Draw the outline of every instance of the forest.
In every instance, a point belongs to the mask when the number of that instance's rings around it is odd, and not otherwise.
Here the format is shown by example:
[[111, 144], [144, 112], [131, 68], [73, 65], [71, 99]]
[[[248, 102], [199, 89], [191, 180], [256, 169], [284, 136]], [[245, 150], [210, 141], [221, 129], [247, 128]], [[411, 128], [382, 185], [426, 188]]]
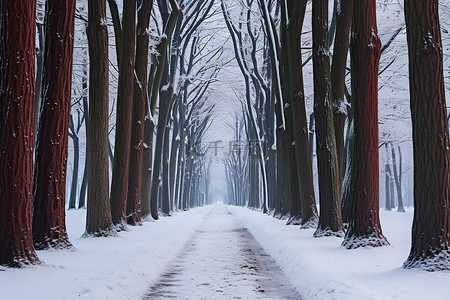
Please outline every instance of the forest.
[[[432, 273], [447, 281], [450, 268], [450, 110], [445, 102], [450, 98], [450, 2], [443, 0], [130, 0], [0, 0], [0, 287], [10, 273], [41, 267], [62, 253], [69, 261], [83, 243], [117, 243], [140, 227], [156, 236], [174, 230], [186, 231], [186, 243], [204, 231], [187, 233], [201, 215], [212, 228], [235, 228], [236, 222], [227, 223], [225, 211], [234, 216], [267, 253], [253, 256], [272, 255], [268, 232], [259, 240], [256, 226], [263, 215], [267, 223], [295, 229], [316, 241], [331, 239], [340, 250], [359, 251], [397, 247], [382, 229], [381, 214], [390, 221], [406, 220], [395, 233], [407, 223], [408, 250], [392, 268], [421, 272], [423, 280]], [[67, 227], [71, 216], [76, 216], [79, 235], [71, 235]], [[143, 299], [160, 299], [157, 287]], [[302, 299], [328, 299], [324, 296], [304, 294]], [[203, 252], [220, 253], [222, 245]], [[158, 254], [147, 258], [157, 264]], [[274, 258], [283, 270], [282, 258]], [[292, 288], [302, 294], [295, 282]], [[222, 239], [217, 234], [210, 242]], [[286, 277], [301, 276], [294, 272]]]

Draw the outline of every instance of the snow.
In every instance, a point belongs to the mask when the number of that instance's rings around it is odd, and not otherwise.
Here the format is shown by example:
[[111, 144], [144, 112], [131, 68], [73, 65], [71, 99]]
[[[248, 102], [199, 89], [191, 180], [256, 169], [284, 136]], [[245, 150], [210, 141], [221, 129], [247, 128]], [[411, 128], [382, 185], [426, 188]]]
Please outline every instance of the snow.
[[75, 251], [38, 251], [38, 255], [45, 264], [21, 269], [7, 269], [0, 273], [0, 284], [1, 298], [6, 299], [89, 299], [140, 299], [149, 287], [151, 282], [155, 281], [201, 223], [205, 215], [210, 211], [212, 207], [205, 207], [178, 214], [174, 217], [162, 218], [156, 222], [146, 223], [139, 227], [129, 227], [129, 231], [120, 233], [118, 238], [80, 238], [84, 231], [85, 225], [85, 209], [67, 211], [67, 228], [70, 239], [76, 249]]
[[[250, 299], [252, 274], [244, 271], [236, 275], [229, 275], [230, 270], [222, 266], [222, 260], [242, 261], [239, 250], [240, 240], [233, 241], [237, 228], [245, 228], [277, 264], [303, 299], [424, 299], [429, 298], [446, 299], [445, 285], [450, 281], [450, 272], [429, 272], [414, 270], [405, 270], [401, 268], [409, 253], [411, 224], [413, 213], [410, 209], [405, 213], [390, 211], [380, 211], [383, 233], [392, 245], [379, 248], [367, 248], [348, 250], [341, 246], [342, 239], [334, 237], [313, 238], [314, 229], [301, 229], [297, 226], [287, 226], [284, 221], [249, 209], [215, 204], [162, 218], [156, 222], [145, 222], [144, 226], [134, 227], [114, 238], [80, 238], [84, 231], [85, 209], [67, 211], [67, 228], [76, 251], [39, 251], [38, 255], [45, 263], [41, 265], [19, 269], [0, 269], [0, 290], [3, 299], [140, 299], [168, 273], [177, 268], [181, 259], [185, 261], [184, 273], [178, 278], [197, 284], [208, 282], [219, 275], [232, 285], [237, 285], [236, 290], [243, 299]], [[211, 292], [209, 299], [226, 299], [224, 292], [219, 297], [212, 281], [210, 290], [205, 286], [199, 286], [203, 293]], [[190, 294], [178, 294], [187, 299], [196, 299], [191, 286]], [[188, 250], [192, 243], [196, 244], [194, 252]], [[204, 264], [210, 258], [215, 264]], [[199, 268], [204, 271], [193, 272]]]
[[405, 270], [401, 268], [409, 253], [410, 247], [410, 236], [413, 211], [409, 210], [405, 213], [399, 213], [392, 211], [379, 211], [384, 234], [392, 245], [379, 248], [367, 248], [348, 250], [341, 246], [342, 238], [332, 237], [312, 238], [315, 229], [300, 229], [296, 226], [286, 226], [284, 220], [278, 220], [258, 212], [250, 211], [244, 208], [234, 207], [230, 210], [249, 231], [262, 246], [266, 253], [276, 260], [295, 288], [300, 291], [304, 299], [425, 299], [431, 296], [435, 299], [444, 299], [448, 297], [444, 288], [450, 279], [450, 272], [437, 272], [433, 273], [416, 270]]

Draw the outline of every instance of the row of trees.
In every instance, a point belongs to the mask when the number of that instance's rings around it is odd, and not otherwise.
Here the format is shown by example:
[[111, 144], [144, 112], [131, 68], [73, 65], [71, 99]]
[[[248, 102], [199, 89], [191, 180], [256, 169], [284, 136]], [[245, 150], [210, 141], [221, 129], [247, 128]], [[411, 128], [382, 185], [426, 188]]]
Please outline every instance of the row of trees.
[[[78, 172], [80, 140], [79, 136], [84, 122], [86, 126], [86, 166], [79, 198], [79, 207], [84, 207], [84, 194], [87, 190], [87, 219], [85, 236], [110, 236], [130, 225], [140, 225], [145, 218], [158, 219], [159, 214], [170, 215], [172, 211], [202, 205], [207, 202], [209, 182], [209, 160], [200, 141], [211, 124], [213, 106], [208, 103], [208, 89], [219, 73], [222, 48], [211, 45], [210, 38], [200, 30], [203, 21], [211, 17], [213, 1], [158, 0], [124, 1], [121, 14], [115, 0], [87, 1], [87, 8], [76, 9], [74, 1], [6, 1], [0, 5], [0, 71], [2, 115], [0, 129], [1, 138], [0, 173], [0, 264], [19, 267], [23, 264], [33, 264], [39, 261], [34, 249], [72, 249], [65, 228], [65, 200], [69, 135], [74, 143], [74, 169]], [[82, 65], [81, 87], [74, 87], [74, 101], [79, 108], [76, 114], [71, 114], [71, 90], [75, 16], [85, 24], [87, 34], [89, 62]], [[117, 96], [114, 148], [109, 141], [111, 114], [110, 77], [112, 67], [118, 71]], [[117, 68], [109, 57], [109, 23], [114, 29]], [[73, 175], [68, 208], [76, 207], [78, 175]], [[110, 160], [112, 165], [112, 180], [110, 188]], [[40, 42], [36, 54], [36, 36]], [[156, 128], [155, 145], [152, 139]], [[35, 122], [38, 129], [35, 139]]]
[[[312, 52], [314, 91], [314, 115], [320, 210], [318, 215], [313, 183], [311, 135], [312, 118], [307, 122], [303, 77], [302, 32], [308, 0], [242, 0], [234, 5], [222, 0], [216, 6], [214, 1], [158, 0], [124, 1], [121, 15], [116, 0], [107, 0], [114, 33], [118, 76], [114, 150], [110, 144], [110, 72], [107, 2], [88, 0], [87, 17], [79, 10], [78, 17], [86, 22], [89, 47], [89, 71], [81, 82], [89, 88], [89, 99], [83, 98], [84, 118], [70, 118], [70, 102], [75, 1], [47, 0], [44, 27], [36, 23], [36, 0], [0, 3], [0, 245], [0, 264], [14, 266], [39, 262], [34, 248], [71, 248], [65, 229], [64, 213], [68, 134], [74, 141], [83, 121], [87, 126], [87, 211], [86, 236], [110, 236], [130, 225], [139, 225], [146, 217], [158, 219], [159, 215], [207, 203], [209, 182], [209, 156], [200, 141], [211, 124], [213, 107], [208, 101], [208, 89], [221, 72], [223, 45], [210, 45], [211, 37], [201, 31], [210, 18], [222, 15], [233, 45], [234, 54], [245, 84], [245, 97], [242, 101], [243, 116], [234, 122], [235, 141], [248, 141], [251, 146], [243, 150], [238, 143], [227, 158], [226, 165], [229, 194], [231, 203], [258, 208], [306, 228], [317, 228], [313, 236], [344, 236], [343, 245], [350, 249], [365, 246], [381, 246], [389, 244], [382, 232], [379, 219], [378, 77], [380, 56], [389, 43], [382, 47], [377, 31], [375, 1], [336, 0], [331, 26], [328, 21], [328, 0], [314, 0], [312, 4]], [[449, 256], [449, 143], [443, 74], [443, 57], [437, 0], [405, 0], [405, 11], [409, 56], [411, 108], [414, 150], [414, 193], [415, 209], [412, 250], [403, 267], [431, 270], [450, 269]], [[345, 83], [349, 48], [350, 57], [351, 89]], [[36, 26], [41, 46], [36, 56]], [[109, 164], [112, 160], [112, 181], [110, 190]]]
[[[311, 137], [308, 132], [302, 69], [306, 62], [302, 62], [302, 29], [308, 1], [247, 1], [236, 7], [227, 6], [226, 1], [222, 1], [222, 10], [235, 46], [236, 58], [246, 81], [247, 91], [243, 118], [234, 125], [237, 140], [245, 133], [248, 140], [264, 140], [268, 145], [261, 149], [262, 157], [258, 164], [251, 149], [227, 155], [226, 169], [230, 203], [273, 211], [275, 217], [288, 219], [288, 224], [301, 224], [302, 228], [317, 227], [314, 236], [345, 236], [342, 245], [349, 249], [367, 246], [377, 247], [389, 244], [382, 232], [379, 219], [378, 75], [389, 67], [379, 70], [380, 56], [390, 45], [401, 30], [397, 30], [383, 48], [377, 34], [376, 1], [335, 1], [331, 25], [328, 16], [329, 0], [312, 1], [312, 50], [310, 58], [313, 63], [314, 97], [314, 113], [308, 125], [314, 125], [319, 189], [320, 216], [317, 215], [313, 185]], [[410, 100], [413, 129], [414, 161], [414, 197], [415, 207], [412, 248], [404, 267], [431, 270], [449, 269], [449, 241], [446, 229], [450, 220], [447, 208], [450, 199], [446, 191], [448, 184], [448, 131], [445, 102], [442, 47], [437, 0], [420, 1], [408, 0], [405, 4], [405, 11], [409, 59]], [[393, 207], [393, 194], [397, 189], [398, 211], [404, 211], [401, 191], [402, 159], [400, 147], [396, 148], [389, 141], [383, 142], [391, 162], [385, 166], [386, 182], [386, 209]], [[275, 116], [276, 139], [270, 139], [270, 126], [258, 125], [272, 122], [270, 116]], [[275, 186], [268, 175], [276, 160]], [[345, 78], [348, 69], [351, 74], [351, 88], [346, 87]], [[253, 176], [261, 176], [262, 184], [252, 184]], [[253, 202], [252, 189], [261, 197], [261, 201]], [[229, 14], [232, 9], [242, 11], [234, 18]], [[276, 158], [270, 156], [270, 149], [274, 149], [276, 140]], [[257, 49], [264, 49], [258, 53], [260, 59], [252, 59]], [[350, 68], [347, 67], [347, 54], [350, 48]], [[248, 190], [238, 187], [250, 185]], [[329, 48], [334, 43], [332, 56]]]

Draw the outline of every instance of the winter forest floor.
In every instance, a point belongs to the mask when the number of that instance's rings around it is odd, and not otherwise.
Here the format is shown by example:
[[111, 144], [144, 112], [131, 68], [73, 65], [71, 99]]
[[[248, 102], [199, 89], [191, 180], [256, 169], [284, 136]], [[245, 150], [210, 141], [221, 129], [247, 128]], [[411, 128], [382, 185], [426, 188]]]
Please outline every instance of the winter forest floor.
[[185, 212], [176, 213], [174, 217], [162, 218], [156, 222], [149, 222], [139, 227], [134, 227], [114, 238], [80, 238], [84, 230], [85, 209], [67, 211], [68, 231], [76, 250], [72, 252], [64, 251], [38, 251], [39, 257], [45, 262], [41, 265], [19, 270], [0, 268], [0, 299], [167, 299], [333, 299], [447, 299], [446, 287], [450, 279], [450, 272], [429, 273], [415, 270], [403, 270], [401, 266], [409, 251], [412, 210], [402, 213], [381, 211], [381, 220], [384, 233], [391, 243], [389, 247], [348, 250], [340, 246], [341, 239], [333, 237], [313, 239], [313, 229], [301, 230], [296, 226], [286, 226], [284, 221], [244, 208], [228, 206], [219, 203]]

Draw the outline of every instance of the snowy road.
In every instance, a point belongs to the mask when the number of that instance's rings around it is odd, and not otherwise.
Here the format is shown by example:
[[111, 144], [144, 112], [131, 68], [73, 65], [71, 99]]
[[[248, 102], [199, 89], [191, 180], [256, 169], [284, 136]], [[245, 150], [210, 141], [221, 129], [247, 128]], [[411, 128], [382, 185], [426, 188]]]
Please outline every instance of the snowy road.
[[154, 285], [150, 288], [144, 299], [277, 299], [301, 299], [273, 261], [262, 249], [252, 236], [239, 222], [232, 214], [225, 205], [217, 204], [205, 218], [202, 225], [193, 235], [185, 247]]

